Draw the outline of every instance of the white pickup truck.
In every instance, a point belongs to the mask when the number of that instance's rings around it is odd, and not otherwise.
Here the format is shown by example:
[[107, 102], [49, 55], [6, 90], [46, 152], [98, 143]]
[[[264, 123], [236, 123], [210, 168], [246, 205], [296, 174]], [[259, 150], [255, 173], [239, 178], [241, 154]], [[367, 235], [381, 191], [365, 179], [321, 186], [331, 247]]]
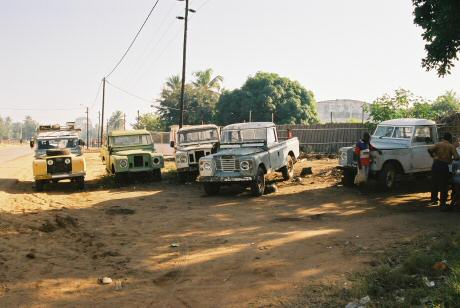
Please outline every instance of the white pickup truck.
[[[410, 174], [414, 175], [426, 173], [430, 171], [433, 160], [428, 153], [428, 148], [438, 141], [438, 137], [437, 128], [435, 122], [423, 119], [394, 119], [380, 123], [372, 136], [371, 143], [374, 147], [381, 151], [381, 155], [376, 152], [371, 152], [372, 158], [372, 163], [370, 169], [370, 177], [377, 179], [381, 188], [385, 190], [391, 190], [395, 185], [397, 176]], [[356, 167], [357, 163], [354, 159], [354, 147], [344, 147], [339, 150], [339, 168], [343, 170], [343, 183], [347, 186], [352, 186], [356, 172]]]
[[254, 122], [252, 123], [241, 123], [229, 125], [223, 128], [221, 136], [221, 142], [217, 153], [201, 158], [199, 162], [199, 173], [198, 182], [203, 183], [205, 192], [209, 195], [214, 195], [218, 193], [221, 186], [227, 184], [234, 183], [238, 183], [244, 186], [250, 186], [253, 196], [260, 196], [264, 193], [265, 187], [265, 175], [274, 172], [281, 172], [285, 181], [293, 177], [294, 165], [299, 155], [299, 142], [297, 138], [289, 139], [285, 141], [279, 141], [275, 124], [270, 122]]

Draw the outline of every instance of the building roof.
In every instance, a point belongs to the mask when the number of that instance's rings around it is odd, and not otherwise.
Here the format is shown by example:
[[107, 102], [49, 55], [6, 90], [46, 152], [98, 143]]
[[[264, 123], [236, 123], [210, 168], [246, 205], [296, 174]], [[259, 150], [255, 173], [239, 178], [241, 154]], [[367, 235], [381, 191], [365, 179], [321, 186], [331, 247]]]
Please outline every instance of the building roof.
[[201, 130], [214, 129], [218, 129], [218, 126], [217, 126], [213, 124], [208, 124], [204, 125], [199, 125], [185, 126], [178, 130], [178, 133], [186, 131]]
[[389, 125], [406, 126], [425, 125], [433, 125], [437, 124], [433, 121], [424, 119], [404, 118], [401, 118], [403, 119], [398, 119], [388, 120], [380, 123], [380, 125]]
[[150, 135], [150, 134], [151, 133], [146, 130], [125, 130], [123, 131], [113, 131], [109, 133], [109, 136], [113, 137], [118, 136], [126, 136], [141, 135], [145, 134]]
[[274, 127], [275, 125], [274, 123], [270, 122], [249, 122], [245, 123], [237, 123], [229, 125], [224, 127], [223, 130], [231, 130], [246, 129], [263, 128]]

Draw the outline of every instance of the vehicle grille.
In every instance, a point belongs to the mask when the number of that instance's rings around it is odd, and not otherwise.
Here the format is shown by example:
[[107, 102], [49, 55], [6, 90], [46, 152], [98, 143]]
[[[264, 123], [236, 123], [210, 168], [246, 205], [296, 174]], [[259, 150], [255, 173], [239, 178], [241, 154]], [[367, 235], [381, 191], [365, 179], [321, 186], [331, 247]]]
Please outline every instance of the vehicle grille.
[[[47, 159], [47, 173], [51, 174], [60, 173], [67, 173], [72, 171], [72, 164], [71, 160], [69, 164], [65, 164], [65, 159], [67, 159], [67, 157], [56, 157], [58, 158], [53, 158]], [[48, 165], [48, 164], [49, 159], [53, 161], [53, 165]]]
[[134, 156], [133, 159], [134, 167], [143, 167], [144, 163], [143, 156]]
[[226, 172], [232, 172], [236, 170], [239, 170], [239, 161], [233, 157], [231, 158], [222, 158], [217, 160], [217, 169]]

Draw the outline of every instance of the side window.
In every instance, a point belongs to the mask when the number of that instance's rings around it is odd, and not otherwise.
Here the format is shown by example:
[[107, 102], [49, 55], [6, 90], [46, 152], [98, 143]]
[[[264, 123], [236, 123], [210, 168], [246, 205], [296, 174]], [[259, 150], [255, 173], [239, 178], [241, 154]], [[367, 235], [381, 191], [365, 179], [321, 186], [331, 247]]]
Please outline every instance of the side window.
[[413, 129], [412, 127], [395, 127], [394, 133], [393, 134], [393, 138], [398, 138], [409, 139], [412, 137]]
[[277, 139], [276, 141], [276, 132], [274, 128], [270, 128], [268, 129], [267, 130], [267, 144], [271, 144], [276, 143]]
[[421, 127], [416, 127], [413, 141], [416, 143], [433, 143], [433, 128], [429, 126], [419, 126]]

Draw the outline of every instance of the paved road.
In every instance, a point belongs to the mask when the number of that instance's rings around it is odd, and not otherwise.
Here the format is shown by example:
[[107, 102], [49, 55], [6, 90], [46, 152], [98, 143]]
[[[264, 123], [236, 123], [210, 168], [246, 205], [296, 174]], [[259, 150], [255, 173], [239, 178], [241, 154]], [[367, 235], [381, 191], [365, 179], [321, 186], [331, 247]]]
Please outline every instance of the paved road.
[[0, 164], [3, 164], [7, 162], [15, 159], [21, 157], [34, 154], [33, 153], [33, 151], [27, 146], [14, 146], [10, 147], [1, 147], [0, 150]]

